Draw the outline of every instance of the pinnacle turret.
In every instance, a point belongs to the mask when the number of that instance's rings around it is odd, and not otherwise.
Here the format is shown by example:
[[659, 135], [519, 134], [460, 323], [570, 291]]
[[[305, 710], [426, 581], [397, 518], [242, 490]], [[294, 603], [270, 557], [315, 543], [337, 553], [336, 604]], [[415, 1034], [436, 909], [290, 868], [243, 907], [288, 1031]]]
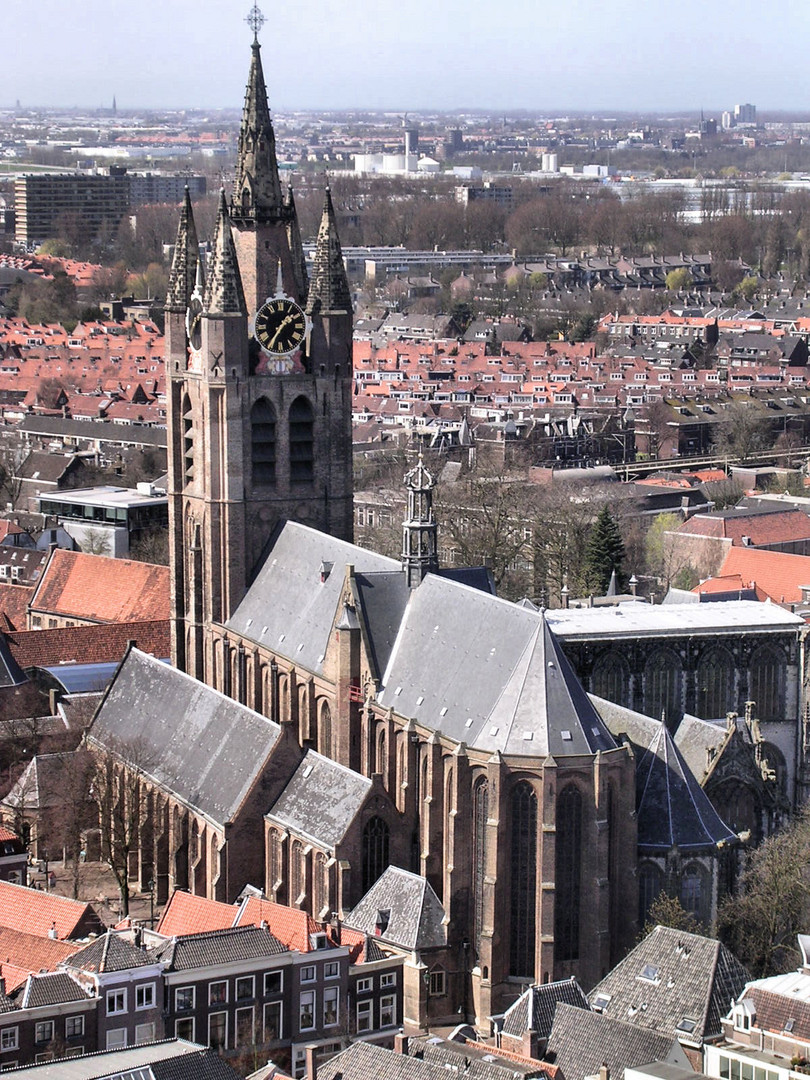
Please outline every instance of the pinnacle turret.
[[186, 186], [168, 285], [165, 306], [166, 310], [185, 312], [195, 286], [199, 261], [199, 247], [189, 190]]
[[307, 301], [307, 310], [308, 314], [352, 314], [351, 296], [347, 279], [330, 190], [327, 186], [323, 212], [318, 234], [312, 275]]
[[209, 314], [246, 314], [245, 300], [236, 252], [233, 241], [224, 190], [221, 189], [218, 213], [212, 245], [213, 253], [205, 295], [204, 310]]
[[305, 257], [294, 199], [292, 186], [288, 185], [285, 201], [285, 206], [288, 212], [287, 236], [292, 262], [298, 296], [302, 302], [306, 299], [308, 288], [308, 276]]
[[231, 209], [234, 220], [250, 220], [258, 222], [278, 221], [284, 214], [283, 199], [279, 177], [274, 136], [262, 67], [258, 40], [254, 39], [252, 46], [252, 57], [240, 131], [235, 181], [233, 191]]

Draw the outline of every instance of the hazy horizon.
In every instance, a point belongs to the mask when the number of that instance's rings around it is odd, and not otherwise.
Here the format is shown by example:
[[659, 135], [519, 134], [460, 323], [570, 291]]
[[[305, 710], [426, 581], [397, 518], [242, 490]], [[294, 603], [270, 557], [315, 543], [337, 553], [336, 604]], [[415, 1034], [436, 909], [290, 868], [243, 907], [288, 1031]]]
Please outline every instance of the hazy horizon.
[[[660, 0], [572, 0], [561, 7], [541, 0], [514, 0], [507, 21], [497, 7], [474, 0], [431, 3], [427, 0], [302, 0], [282, 12], [265, 2], [266, 23], [259, 35], [270, 103], [274, 111], [389, 111], [582, 113], [697, 114], [702, 107], [714, 116], [740, 102], [753, 102], [760, 112], [803, 113], [810, 101], [810, 74], [802, 51], [810, 23], [810, 8], [793, 0], [781, 5], [779, 20], [769, 20], [752, 0], [685, 0], [667, 12]], [[0, 107], [97, 109], [109, 107], [114, 97], [119, 109], [239, 109], [243, 98], [252, 34], [245, 22], [250, 0], [224, 0], [213, 10], [187, 0], [143, 0], [138, 6], [89, 0], [70, 12], [61, 0], [40, 0], [34, 27], [29, 3], [7, 0], [3, 10], [8, 42], [0, 72]]]

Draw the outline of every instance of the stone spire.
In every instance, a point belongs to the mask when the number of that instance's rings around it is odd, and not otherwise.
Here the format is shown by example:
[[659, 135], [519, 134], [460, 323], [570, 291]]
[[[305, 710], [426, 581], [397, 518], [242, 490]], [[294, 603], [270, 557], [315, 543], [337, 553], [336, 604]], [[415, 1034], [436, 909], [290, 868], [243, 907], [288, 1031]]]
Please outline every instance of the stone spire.
[[417, 466], [406, 474], [404, 481], [408, 491], [408, 503], [407, 516], [403, 526], [403, 538], [402, 561], [406, 574], [409, 588], [416, 588], [428, 573], [439, 571], [437, 547], [437, 527], [432, 508], [432, 492], [435, 486], [434, 478], [424, 465], [421, 450]]
[[306, 308], [308, 314], [352, 314], [351, 299], [330, 191], [327, 186], [322, 217], [319, 229]]
[[231, 210], [234, 220], [266, 223], [279, 220], [284, 212], [274, 137], [260, 55], [260, 45], [254, 36], [250, 71], [246, 92], [239, 139], [235, 182], [232, 197]]
[[304, 303], [308, 289], [308, 276], [304, 251], [297, 216], [292, 186], [288, 185], [285, 200], [285, 207], [288, 213], [287, 236], [298, 295], [297, 299]]
[[186, 186], [177, 235], [173, 260], [170, 273], [165, 304], [166, 309], [184, 313], [194, 290], [199, 260], [199, 247], [189, 190]]
[[204, 308], [207, 314], [246, 314], [245, 300], [238, 262], [232, 236], [224, 190], [221, 189], [217, 220], [212, 245], [213, 253], [205, 295]]

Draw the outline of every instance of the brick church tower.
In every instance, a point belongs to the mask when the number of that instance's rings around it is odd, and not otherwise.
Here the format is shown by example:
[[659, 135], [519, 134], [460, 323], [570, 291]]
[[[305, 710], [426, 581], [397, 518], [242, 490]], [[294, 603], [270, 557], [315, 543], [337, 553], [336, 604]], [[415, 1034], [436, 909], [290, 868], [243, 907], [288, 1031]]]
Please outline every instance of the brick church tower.
[[352, 533], [351, 399], [352, 395], [352, 308], [332, 203], [328, 188], [317, 243], [312, 280], [308, 281], [292, 190], [282, 193], [257, 33], [262, 18], [254, 8], [252, 58], [240, 133], [236, 176], [230, 203], [222, 192], [207, 273], [201, 264], [192, 207], [187, 194], [181, 216], [166, 302], [166, 357], [169, 405], [168, 412], [170, 547], [172, 567], [172, 661], [180, 668], [214, 686], [208, 627], [229, 619], [261, 564], [271, 534], [282, 519], [292, 519], [349, 541]]

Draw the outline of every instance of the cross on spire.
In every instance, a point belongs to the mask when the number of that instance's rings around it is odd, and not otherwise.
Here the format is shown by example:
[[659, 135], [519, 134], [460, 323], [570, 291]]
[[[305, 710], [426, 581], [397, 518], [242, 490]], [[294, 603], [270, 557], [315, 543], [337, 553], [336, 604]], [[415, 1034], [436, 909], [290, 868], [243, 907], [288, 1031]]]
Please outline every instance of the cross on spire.
[[266, 18], [256, 3], [255, 2], [245, 20], [254, 33], [254, 42], [258, 42], [258, 34], [266, 20]]

